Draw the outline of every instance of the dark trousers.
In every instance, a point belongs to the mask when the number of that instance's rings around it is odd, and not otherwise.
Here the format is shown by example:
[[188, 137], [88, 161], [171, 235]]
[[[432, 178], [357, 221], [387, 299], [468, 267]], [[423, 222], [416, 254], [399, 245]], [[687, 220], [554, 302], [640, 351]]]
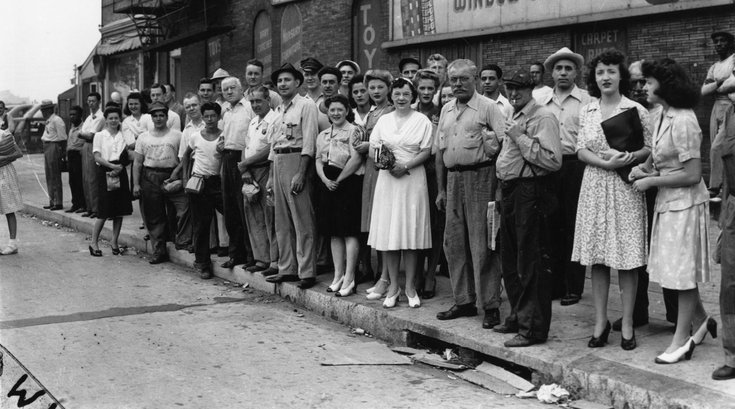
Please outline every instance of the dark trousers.
[[558, 205], [554, 191], [554, 175], [532, 178], [522, 178], [501, 182], [502, 197], [501, 208], [501, 262], [504, 283], [512, 309], [511, 314], [506, 321], [507, 326], [517, 323], [520, 335], [537, 340], [547, 340], [552, 311], [551, 307], [552, 275], [551, 271], [552, 259], [553, 228], [550, 220]]
[[237, 167], [237, 163], [241, 160], [241, 151], [227, 150], [222, 155], [222, 188], [223, 206], [222, 206], [226, 229], [230, 238], [229, 247], [229, 257], [240, 262], [252, 259], [251, 251], [249, 251], [249, 241], [246, 235], [242, 189], [243, 184], [240, 171]]
[[[721, 219], [722, 230], [721, 245], [721, 266], [720, 307], [722, 326], [722, 342], [725, 358], [724, 364], [735, 368], [735, 196], [729, 193], [723, 202], [723, 215]], [[731, 172], [727, 164], [725, 164], [726, 171]]]
[[195, 266], [202, 268], [210, 268], [210, 238], [211, 222], [214, 216], [215, 210], [222, 212], [223, 201], [221, 187], [221, 177], [217, 175], [206, 178], [203, 182], [203, 188], [201, 194], [188, 194], [190, 205], [190, 212], [193, 231], [192, 240], [195, 256]]
[[82, 161], [82, 155], [81, 151], [75, 150], [67, 150], [67, 162], [69, 182], [72, 198], [72, 208], [85, 208], [86, 204], [84, 195]]
[[49, 199], [49, 204], [55, 206], [59, 206], [63, 205], [63, 188], [61, 174], [61, 167], [62, 157], [65, 153], [65, 142], [43, 142], [45, 174]]
[[585, 167], [585, 163], [577, 159], [575, 155], [565, 155], [564, 160], [557, 179], [557, 197], [559, 206], [553, 221], [557, 223], [559, 233], [558, 240], [555, 241], [557, 245], [557, 252], [561, 257], [555, 264], [555, 283], [559, 283], [555, 288], [554, 295], [568, 295], [572, 294], [581, 295], [584, 290], [586, 267], [576, 262], [571, 261], [574, 238], [579, 195]]
[[171, 233], [169, 229], [168, 222], [172, 209], [178, 219], [182, 217], [188, 206], [188, 201], [183, 191], [172, 194], [165, 193], [162, 188], [164, 180], [169, 178], [173, 169], [145, 168], [141, 172], [141, 180], [140, 184], [142, 203], [144, 208], [143, 219], [149, 233], [155, 256], [166, 254], [166, 243], [170, 238]]

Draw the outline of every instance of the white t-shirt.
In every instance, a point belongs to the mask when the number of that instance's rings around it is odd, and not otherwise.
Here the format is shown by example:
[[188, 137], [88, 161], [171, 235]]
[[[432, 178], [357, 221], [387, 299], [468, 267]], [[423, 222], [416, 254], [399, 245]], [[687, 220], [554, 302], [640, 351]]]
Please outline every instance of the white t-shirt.
[[200, 120], [199, 124], [195, 124], [190, 120], [187, 124], [182, 133], [182, 138], [179, 149], [178, 157], [181, 161], [186, 150], [189, 145], [189, 141], [192, 135], [200, 132], [205, 126], [204, 122]]
[[189, 140], [189, 147], [193, 150], [194, 164], [191, 173], [206, 176], [219, 175], [221, 167], [221, 155], [217, 150], [218, 137], [212, 141], [206, 140], [201, 134], [201, 132], [191, 133]]
[[140, 155], [144, 156], [143, 166], [155, 168], [175, 168], [178, 164], [178, 154], [181, 137], [181, 132], [176, 130], [169, 129], [165, 135], [161, 136], [154, 136], [148, 131], [142, 133], [139, 137], [136, 144], [135, 152]]

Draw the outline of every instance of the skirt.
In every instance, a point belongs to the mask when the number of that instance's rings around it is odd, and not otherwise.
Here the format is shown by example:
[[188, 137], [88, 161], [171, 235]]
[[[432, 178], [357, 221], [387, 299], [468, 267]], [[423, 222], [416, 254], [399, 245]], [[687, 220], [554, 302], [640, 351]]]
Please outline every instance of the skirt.
[[678, 290], [687, 290], [696, 288], [698, 282], [706, 282], [711, 280], [711, 274], [709, 240], [709, 210], [707, 202], [683, 210], [655, 213], [652, 228], [649, 259], [647, 268], [650, 275], [650, 281], [658, 282], [664, 288]]
[[21, 194], [20, 187], [16, 171], [12, 163], [0, 168], [0, 214], [7, 214], [14, 213], [23, 209], [24, 207]]
[[372, 212], [373, 198], [379, 172], [375, 167], [375, 163], [368, 154], [365, 164], [365, 172], [363, 180], [362, 193], [361, 227], [361, 232], [369, 232], [370, 227]]
[[107, 191], [107, 183], [106, 172], [109, 169], [98, 165], [97, 176], [99, 199], [99, 208], [96, 216], [101, 219], [109, 219], [131, 215], [133, 210], [132, 207], [132, 197], [129, 187], [128, 175], [125, 169], [119, 173], [120, 183], [120, 188], [112, 191]]
[[[357, 237], [361, 232], [362, 185], [364, 176], [353, 174], [341, 182], [337, 190], [331, 192], [319, 179], [318, 186], [317, 226], [320, 235], [327, 237]], [[333, 166], [325, 165], [323, 169], [326, 177], [331, 180], [336, 180], [342, 169]]]

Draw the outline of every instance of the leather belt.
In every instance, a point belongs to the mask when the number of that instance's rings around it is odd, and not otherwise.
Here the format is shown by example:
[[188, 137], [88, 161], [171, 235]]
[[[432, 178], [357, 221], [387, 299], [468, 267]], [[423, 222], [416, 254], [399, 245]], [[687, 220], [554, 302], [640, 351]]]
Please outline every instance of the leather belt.
[[494, 163], [494, 161], [486, 161], [470, 165], [457, 165], [446, 169], [450, 172], [459, 172], [466, 171], [475, 170], [486, 167], [492, 166]]
[[278, 154], [282, 154], [299, 153], [303, 150], [300, 148], [289, 147], [287, 148], [277, 148], [273, 149], [274, 153]]

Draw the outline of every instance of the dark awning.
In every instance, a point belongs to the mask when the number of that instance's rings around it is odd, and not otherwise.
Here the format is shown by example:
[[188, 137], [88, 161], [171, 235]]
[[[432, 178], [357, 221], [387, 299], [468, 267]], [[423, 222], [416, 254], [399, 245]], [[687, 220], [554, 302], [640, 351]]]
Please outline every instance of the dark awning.
[[97, 47], [96, 54], [106, 56], [141, 48], [141, 42], [136, 32], [128, 33], [115, 37], [103, 39]]
[[169, 51], [180, 47], [207, 39], [214, 36], [226, 33], [234, 29], [234, 26], [226, 25], [228, 26], [211, 26], [207, 28], [184, 33], [162, 41], [149, 47], [144, 47], [144, 51]]

